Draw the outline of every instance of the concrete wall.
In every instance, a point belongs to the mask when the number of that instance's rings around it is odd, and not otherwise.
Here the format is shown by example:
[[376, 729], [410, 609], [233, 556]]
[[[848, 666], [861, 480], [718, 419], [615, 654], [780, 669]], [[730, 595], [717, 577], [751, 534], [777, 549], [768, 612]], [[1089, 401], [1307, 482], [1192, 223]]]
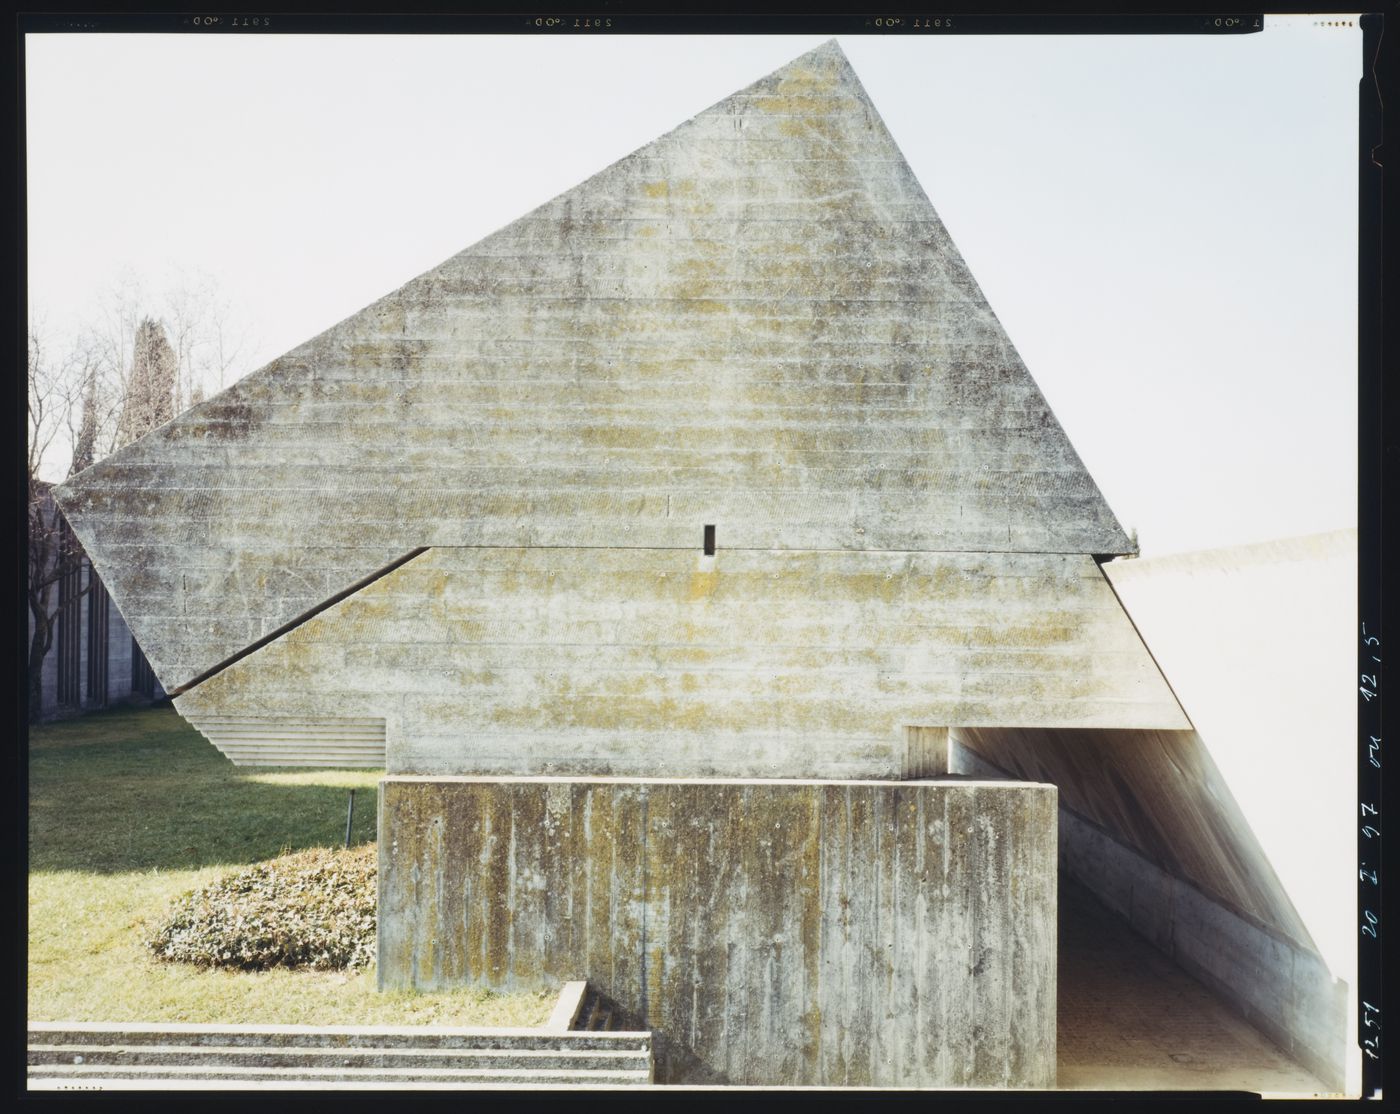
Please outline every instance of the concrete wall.
[[268, 727], [349, 716], [385, 719], [390, 772], [706, 776], [899, 777], [905, 772], [905, 726], [956, 723], [1185, 726], [1184, 717], [1092, 559], [1081, 555], [792, 552], [553, 549], [432, 549], [176, 699], [178, 711], [218, 743], [215, 725], [256, 714]]
[[631, 1015], [631, 1024], [658, 1030], [658, 1080], [766, 1084], [1052, 1086], [1055, 1067], [1056, 797], [1053, 787], [1018, 783], [727, 781], [418, 778], [390, 776], [381, 783], [379, 977], [384, 988], [473, 985], [502, 990], [551, 989], [567, 979], [586, 978]]
[[1195, 732], [951, 729], [949, 770], [969, 776], [1039, 777], [1060, 788], [1060, 865], [1148, 940], [1216, 992], [1329, 1087], [1345, 1089], [1350, 987], [1331, 973]]
[[[132, 622], [167, 690], [191, 685], [175, 705], [213, 739], [383, 727], [392, 772], [897, 777], [931, 770], [930, 740], [908, 726], [1190, 727], [1092, 558], [1132, 549], [836, 44], [805, 55], [423, 275], [69, 482], [56, 496]], [[1030, 929], [1011, 917], [979, 926], [994, 969], [911, 928], [889, 938], [907, 959], [881, 966], [885, 937], [865, 920], [844, 981], [829, 979], [799, 1068], [727, 1045], [715, 1070], [745, 1079], [780, 1072], [830, 1081], [1044, 1082], [1044, 1019], [1054, 995], [1030, 975], [1031, 1009], [983, 1006], [990, 984], [1011, 995], [995, 951]], [[467, 978], [449, 916], [483, 861], [516, 863], [503, 847], [469, 848], [481, 830], [472, 810], [435, 811], [392, 782], [381, 928], [393, 941], [421, 931], [412, 962], [387, 952], [391, 979]], [[734, 939], [775, 965], [792, 916], [836, 918], [826, 942], [847, 931], [835, 883], [784, 891], [758, 851], [775, 837], [693, 785], [667, 806], [688, 817], [719, 808], [685, 838], [719, 840], [749, 876], [788, 894], [771, 924], [734, 912]], [[956, 864], [964, 844], [929, 831], [899, 851], [873, 823], [855, 851], [836, 840], [831, 859], [874, 868], [886, 889], [845, 892], [877, 910], [906, 884], [961, 933], [982, 875], [950, 874], [948, 898], [919, 888], [943, 875], [880, 872], [939, 847]], [[596, 832], [568, 862], [615, 897], [608, 917], [661, 893], [631, 873], [629, 841]], [[534, 891], [500, 870], [469, 906], [481, 932], [512, 937], [543, 923], [522, 904]], [[651, 1011], [660, 961], [622, 936], [619, 957], [647, 976], [607, 976]], [[837, 796], [934, 792], [886, 787], [804, 789], [818, 831], [840, 832]], [[1007, 863], [1007, 902], [1041, 901], [1054, 859]], [[743, 1009], [788, 1023], [811, 1005], [792, 996], [768, 1013], [757, 981], [739, 980]], [[714, 878], [667, 925], [728, 923], [703, 900], [730, 882]], [[1035, 1053], [1006, 1051], [988, 1024], [1016, 1026], [1021, 1012], [1036, 1026]], [[693, 983], [690, 1022], [669, 990], [664, 1023], [706, 1045]], [[910, 985], [942, 997], [937, 1027], [920, 1026]], [[511, 821], [521, 849], [555, 836]], [[674, 939], [677, 955], [708, 956], [712, 941]], [[889, 1043], [893, 1023], [923, 1034], [917, 1047]], [[1007, 786], [981, 792], [992, 825]], [[704, 527], [715, 526], [718, 554], [700, 555]], [[762, 1023], [727, 1014], [743, 1033], [763, 1035]], [[518, 904], [506, 916], [488, 895], [504, 891]], [[480, 808], [516, 808], [502, 789]], [[670, 847], [676, 830], [656, 829], [651, 846]], [[711, 973], [733, 969], [728, 956], [705, 959]], [[891, 1018], [870, 1003], [878, 985]]]
[[832, 42], [743, 90], [72, 479], [56, 495], [137, 632], [163, 684], [171, 691], [419, 546], [697, 548], [709, 523], [721, 549], [1121, 554], [1132, 550], [840, 50]]
[[1094, 893], [1185, 970], [1231, 1003], [1247, 1019], [1329, 1087], [1344, 1089], [1349, 987], [1331, 974], [1317, 952], [1239, 915], [1195, 886], [1164, 871], [1089, 822], [1062, 807], [1060, 817], [1062, 867], [1075, 878], [1091, 885]]
[[1234, 548], [1104, 565], [1105, 572], [1173, 686], [1331, 976], [1351, 984], [1345, 1057], [1348, 1089], [1355, 1092], [1360, 1086], [1360, 1056], [1356, 1035], [1357, 780], [1357, 534], [1353, 529]]
[[199, 730], [235, 765], [262, 766], [302, 766], [383, 769], [386, 763], [385, 722], [382, 717], [357, 717], [320, 713], [310, 717], [268, 716], [255, 711], [228, 715], [201, 715], [196, 721]]

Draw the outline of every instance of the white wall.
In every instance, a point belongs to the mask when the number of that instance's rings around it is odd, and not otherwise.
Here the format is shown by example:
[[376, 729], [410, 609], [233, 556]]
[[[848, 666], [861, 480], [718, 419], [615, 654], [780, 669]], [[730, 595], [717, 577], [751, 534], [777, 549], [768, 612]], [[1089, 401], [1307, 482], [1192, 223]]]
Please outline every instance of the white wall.
[[[1356, 988], [1356, 680], [1357, 616], [1356, 531], [1348, 530], [1249, 546], [1105, 564], [1105, 571], [1204, 743], [1330, 971]], [[1360, 1066], [1352, 1033], [1348, 1033], [1349, 1087]]]

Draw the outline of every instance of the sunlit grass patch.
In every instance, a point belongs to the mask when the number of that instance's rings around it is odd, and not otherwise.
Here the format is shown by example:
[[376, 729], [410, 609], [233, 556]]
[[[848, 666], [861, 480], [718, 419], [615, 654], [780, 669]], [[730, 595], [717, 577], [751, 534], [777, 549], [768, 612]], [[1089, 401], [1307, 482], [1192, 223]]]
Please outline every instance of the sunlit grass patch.
[[112, 711], [31, 729], [30, 741], [30, 834], [28, 1016], [35, 1020], [317, 1024], [428, 1024], [531, 1027], [545, 1023], [553, 994], [496, 995], [472, 989], [430, 994], [377, 992], [373, 968], [350, 971], [205, 969], [157, 960], [143, 943], [178, 897], [247, 865], [306, 848], [341, 846], [349, 791], [355, 789], [354, 846], [375, 839], [377, 783], [382, 770], [262, 770], [234, 767], [170, 708]]

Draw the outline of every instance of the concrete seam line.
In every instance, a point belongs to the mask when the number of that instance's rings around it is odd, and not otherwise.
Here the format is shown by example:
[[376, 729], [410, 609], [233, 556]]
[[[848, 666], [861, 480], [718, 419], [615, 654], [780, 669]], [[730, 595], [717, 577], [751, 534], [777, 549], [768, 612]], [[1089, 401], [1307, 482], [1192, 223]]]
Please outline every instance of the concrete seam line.
[[308, 621], [319, 614], [427, 552], [433, 547], [418, 547], [327, 598], [307, 611], [259, 638], [233, 654], [168, 692], [170, 699], [183, 694]]
[[1190, 730], [1195, 731], [1194, 724], [1175, 691], [1169, 679], [1160, 665], [1130, 612], [1122, 600], [1110, 578], [1104, 570], [1102, 561], [1096, 557], [1093, 563], [1112, 593], [1123, 614], [1128, 620], [1139, 642], [1152, 661], [1154, 666], [1177, 706], [1188, 723]]

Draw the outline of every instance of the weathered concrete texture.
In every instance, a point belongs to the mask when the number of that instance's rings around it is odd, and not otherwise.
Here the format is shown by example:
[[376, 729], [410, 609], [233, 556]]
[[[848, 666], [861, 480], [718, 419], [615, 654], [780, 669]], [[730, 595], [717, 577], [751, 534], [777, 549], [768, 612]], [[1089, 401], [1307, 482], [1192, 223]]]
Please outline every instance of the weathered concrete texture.
[[835, 42], [800, 57], [71, 480], [57, 495], [168, 689], [172, 690], [406, 552], [421, 546], [574, 546], [699, 548], [703, 525], [716, 524], [721, 548], [1122, 553], [1132, 550]]
[[1056, 794], [1051, 786], [1000, 782], [612, 781], [387, 777], [380, 785], [380, 985], [431, 989], [469, 984], [502, 990], [551, 987], [584, 977], [657, 1034], [657, 1080], [769, 1084], [1052, 1086], [1055, 1060]]
[[[1061, 778], [1072, 772], [1064, 759], [1067, 750], [1080, 758], [1069, 781], [1060, 782], [1059, 846], [1061, 867], [1163, 953], [1212, 990], [1330, 1088], [1344, 1089], [1349, 985], [1333, 976], [1315, 946], [1298, 937], [1301, 925], [1247, 828], [1236, 827], [1228, 843], [1211, 849], [1200, 829], [1182, 823], [1182, 810], [1162, 806], [1160, 785], [1170, 784], [1176, 797], [1205, 792], [1196, 812], [1238, 817], [1218, 781], [1212, 786], [1188, 778], [1154, 780], [1157, 808], [1132, 808], [1134, 822], [1126, 824], [1112, 797], [1082, 777], [1090, 769], [1132, 771], [1107, 775], [1109, 782], [1135, 780], [1139, 790], [1129, 801], [1154, 800], [1140, 793], [1144, 770], [1160, 759], [1153, 736], [1163, 735], [1190, 753], [1202, 753], [1194, 733], [1113, 732], [1099, 743], [1117, 743], [1118, 755], [1085, 747], [1045, 747], [1040, 739], [1015, 751], [996, 747], [1005, 766], [991, 764], [962, 741], [970, 735], [986, 744], [986, 732], [954, 731], [950, 747], [951, 771], [970, 777], [1016, 776], [1006, 771], [1038, 768]], [[1210, 879], [1228, 892], [1204, 888], [1187, 873], [1183, 861], [1218, 863]], [[1188, 844], [1184, 854], [1162, 856], [1161, 839]], [[1112, 826], [1085, 819], [1087, 805]], [[1246, 911], [1252, 899], [1269, 917]], [[1292, 935], [1279, 930], [1278, 924], [1294, 924]], [[1143, 853], [1141, 843], [1155, 848], [1157, 855]], [[1240, 889], [1252, 882], [1257, 890], [1252, 894]], [[1238, 872], [1233, 878], [1225, 873], [1232, 863]], [[1033, 749], [1039, 761], [1023, 760]]]
[[432, 549], [176, 699], [176, 708], [217, 743], [209, 718], [238, 715], [249, 706], [265, 717], [376, 716], [387, 720], [389, 772], [705, 776], [899, 777], [925, 770], [907, 767], [906, 726], [964, 723], [1185, 726], [1185, 719], [1092, 559], [1074, 555], [720, 551], [710, 558], [692, 550]]

